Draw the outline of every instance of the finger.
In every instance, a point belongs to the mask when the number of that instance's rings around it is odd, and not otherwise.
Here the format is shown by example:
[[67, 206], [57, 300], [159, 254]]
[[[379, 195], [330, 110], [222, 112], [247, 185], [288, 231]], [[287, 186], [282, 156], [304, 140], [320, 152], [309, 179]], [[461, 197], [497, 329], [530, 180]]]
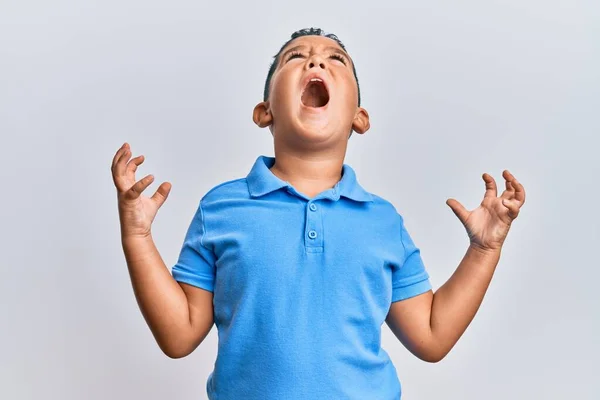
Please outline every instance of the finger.
[[156, 204], [159, 209], [162, 205], [163, 205], [167, 198], [170, 192], [172, 185], [168, 182], [163, 182], [158, 188], [157, 190], [151, 198]]
[[126, 167], [126, 174], [130, 174], [134, 177], [138, 166], [143, 163], [145, 159], [143, 155], [139, 155], [129, 161]]
[[125, 198], [132, 200], [138, 198], [143, 191], [152, 183], [154, 179], [153, 175], [150, 174], [145, 177], [141, 179], [132, 186], [125, 194]]
[[514, 198], [520, 202], [521, 206], [525, 203], [526, 193], [525, 195], [525, 190], [522, 184], [518, 181], [516, 179], [513, 181], [515, 188], [515, 193]]
[[130, 147], [126, 141], [117, 151], [114, 156], [112, 161], [111, 168], [112, 170], [115, 167], [118, 160], [124, 151]]
[[461, 203], [456, 200], [451, 198], [446, 201], [446, 203], [452, 210], [462, 223], [464, 224], [468, 217], [470, 213]]
[[514, 199], [510, 200], [506, 199], [502, 199], [502, 204], [508, 209], [508, 213], [509, 217], [513, 219], [517, 218], [520, 209], [521, 203]]
[[524, 204], [525, 200], [525, 190], [522, 184], [518, 181], [514, 175], [507, 170], [505, 170], [504, 175], [506, 179], [511, 181], [511, 184], [515, 191], [514, 195], [514, 199], [515, 199], [520, 202], [521, 207]]
[[514, 189], [512, 185], [511, 181], [506, 181], [506, 190], [502, 193], [503, 194], [499, 197], [507, 199], [512, 199], [514, 196]]
[[114, 168], [114, 175], [117, 177], [121, 177], [125, 175], [125, 171], [126, 165], [128, 160], [131, 155], [131, 151], [129, 147], [127, 147], [118, 159], [116, 164]]
[[127, 183], [123, 175], [123, 169], [121, 165], [121, 161], [123, 157], [127, 157], [127, 153], [129, 150], [129, 145], [126, 143], [124, 143], [114, 156], [113, 160], [113, 164], [111, 168], [113, 179], [115, 186], [119, 192], [123, 192], [127, 190], [132, 184], [127, 185]]
[[486, 191], [484, 197], [497, 197], [497, 188], [496, 183], [494, 179], [491, 175], [485, 173], [481, 176], [485, 182], [486, 186]]

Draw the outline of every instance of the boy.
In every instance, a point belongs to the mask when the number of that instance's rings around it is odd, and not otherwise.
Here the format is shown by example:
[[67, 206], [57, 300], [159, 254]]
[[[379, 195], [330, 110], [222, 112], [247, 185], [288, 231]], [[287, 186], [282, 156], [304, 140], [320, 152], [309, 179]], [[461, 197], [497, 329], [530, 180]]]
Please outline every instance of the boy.
[[176, 265], [169, 271], [153, 243], [150, 225], [172, 186], [164, 181], [150, 199], [140, 194], [152, 181], [151, 174], [135, 183], [134, 173], [144, 156], [129, 159], [131, 152], [127, 142], [114, 155], [112, 170], [117, 191], [123, 248], [137, 302], [161, 350], [172, 359], [189, 355], [204, 339], [215, 322], [219, 331], [218, 356], [205, 388], [211, 400], [341, 399], [400, 400], [401, 386], [390, 358], [380, 345], [381, 329], [384, 320], [396, 336], [417, 358], [437, 363], [451, 350], [476, 313], [499, 260], [502, 244], [525, 199], [524, 187], [507, 171], [503, 172], [507, 188], [498, 198], [495, 180], [483, 173], [486, 190], [481, 206], [470, 212], [452, 198], [446, 202], [466, 228], [471, 243], [454, 275], [433, 294], [419, 251], [407, 231], [402, 217], [391, 203], [361, 188], [351, 167], [343, 163], [350, 133], [364, 134], [369, 129], [369, 114], [360, 105], [360, 94], [354, 63], [337, 37], [313, 28], [295, 32], [275, 57], [267, 78], [263, 100], [254, 108], [253, 119], [259, 127], [269, 127], [274, 139], [275, 157], [259, 156], [247, 176], [217, 185], [202, 198], [188, 230]]

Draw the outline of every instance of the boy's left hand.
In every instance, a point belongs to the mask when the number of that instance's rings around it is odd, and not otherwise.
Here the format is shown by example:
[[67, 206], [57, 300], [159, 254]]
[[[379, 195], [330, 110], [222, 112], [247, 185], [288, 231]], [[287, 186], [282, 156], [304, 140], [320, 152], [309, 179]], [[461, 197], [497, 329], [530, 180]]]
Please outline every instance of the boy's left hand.
[[472, 245], [485, 251], [497, 251], [501, 248], [510, 228], [512, 221], [517, 218], [520, 209], [525, 201], [525, 191], [523, 185], [507, 170], [503, 170], [503, 176], [506, 180], [506, 190], [497, 198], [497, 187], [494, 178], [485, 172], [482, 177], [486, 184], [486, 191], [481, 206], [471, 211], [466, 210], [462, 204], [454, 199], [448, 199], [446, 203], [465, 226]]

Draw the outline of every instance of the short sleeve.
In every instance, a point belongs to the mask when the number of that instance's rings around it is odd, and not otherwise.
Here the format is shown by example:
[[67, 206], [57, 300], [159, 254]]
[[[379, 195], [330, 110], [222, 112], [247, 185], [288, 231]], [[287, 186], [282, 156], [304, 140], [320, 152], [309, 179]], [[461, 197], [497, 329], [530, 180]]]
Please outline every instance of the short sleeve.
[[181, 251], [177, 262], [172, 269], [172, 276], [177, 281], [189, 284], [212, 292], [214, 291], [215, 269], [215, 255], [205, 244], [205, 240], [206, 232], [204, 220], [204, 213], [202, 207], [202, 201], [200, 204], [187, 231]]
[[426, 292], [432, 289], [431, 284], [418, 248], [413, 241], [405, 227], [403, 219], [400, 215], [401, 233], [400, 238], [403, 246], [404, 252], [401, 265], [392, 271], [392, 302], [398, 301], [410, 298]]

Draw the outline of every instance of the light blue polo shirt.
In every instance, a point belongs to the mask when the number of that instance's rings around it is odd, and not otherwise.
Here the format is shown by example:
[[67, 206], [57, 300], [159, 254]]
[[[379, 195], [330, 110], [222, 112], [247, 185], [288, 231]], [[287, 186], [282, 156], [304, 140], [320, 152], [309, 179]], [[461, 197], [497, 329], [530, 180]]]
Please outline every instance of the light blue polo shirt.
[[214, 318], [218, 333], [218, 351], [213, 370], [205, 385], [210, 400], [398, 400], [402, 390], [395, 369], [386, 351], [381, 348], [381, 329], [392, 302], [416, 296], [432, 289], [418, 249], [407, 232], [402, 218], [391, 203], [363, 189], [357, 181], [354, 170], [348, 164], [343, 164], [342, 177], [334, 187], [309, 198], [275, 175], [268, 169], [276, 162], [274, 157], [259, 156], [246, 177], [226, 182], [214, 187], [203, 197], [187, 232], [179, 258], [171, 271], [176, 280], [213, 292]]

